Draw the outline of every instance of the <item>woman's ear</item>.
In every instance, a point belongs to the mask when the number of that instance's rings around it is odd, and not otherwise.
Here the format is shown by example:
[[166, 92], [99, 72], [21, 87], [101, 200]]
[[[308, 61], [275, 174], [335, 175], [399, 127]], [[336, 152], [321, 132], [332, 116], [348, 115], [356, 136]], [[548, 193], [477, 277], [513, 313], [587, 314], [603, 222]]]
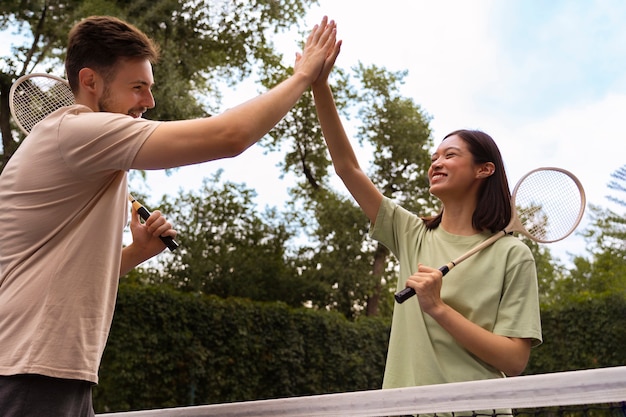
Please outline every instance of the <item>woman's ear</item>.
[[477, 172], [477, 178], [482, 179], [482, 178], [486, 178], [492, 175], [495, 171], [495, 165], [491, 162], [487, 162], [485, 163], [480, 165]]

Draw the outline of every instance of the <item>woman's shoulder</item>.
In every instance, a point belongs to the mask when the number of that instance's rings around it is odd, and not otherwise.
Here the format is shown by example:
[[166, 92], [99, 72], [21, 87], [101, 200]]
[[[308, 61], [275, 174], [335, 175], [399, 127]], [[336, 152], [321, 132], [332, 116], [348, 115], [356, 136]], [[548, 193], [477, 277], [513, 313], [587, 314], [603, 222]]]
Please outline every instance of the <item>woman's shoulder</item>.
[[395, 219], [394, 222], [400, 222], [410, 224], [414, 224], [417, 226], [424, 226], [424, 222], [421, 216], [407, 209], [391, 199], [387, 197], [383, 197], [379, 214], [380, 215]]
[[532, 252], [529, 246], [517, 235], [507, 234], [494, 243], [494, 247], [500, 252], [504, 254], [505, 253], [511, 256], [522, 259], [534, 259]]

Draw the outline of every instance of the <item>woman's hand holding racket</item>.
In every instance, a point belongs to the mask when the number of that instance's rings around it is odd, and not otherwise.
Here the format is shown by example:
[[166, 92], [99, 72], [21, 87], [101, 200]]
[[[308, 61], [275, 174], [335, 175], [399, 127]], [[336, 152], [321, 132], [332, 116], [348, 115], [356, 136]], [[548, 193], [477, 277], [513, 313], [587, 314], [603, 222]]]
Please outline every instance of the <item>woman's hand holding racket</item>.
[[[581, 183], [572, 173], [560, 168], [549, 167], [534, 169], [522, 177], [514, 188], [511, 199], [512, 215], [510, 222], [504, 230], [495, 234], [458, 258], [439, 268], [444, 276], [457, 265], [466, 259], [492, 244], [497, 240], [506, 235], [515, 232], [520, 233], [536, 242], [543, 243], [550, 243], [562, 240], [571, 234], [576, 228], [582, 219], [586, 204], [586, 197]], [[398, 303], [402, 303], [416, 294], [412, 287], [407, 287], [394, 295], [395, 299]]]

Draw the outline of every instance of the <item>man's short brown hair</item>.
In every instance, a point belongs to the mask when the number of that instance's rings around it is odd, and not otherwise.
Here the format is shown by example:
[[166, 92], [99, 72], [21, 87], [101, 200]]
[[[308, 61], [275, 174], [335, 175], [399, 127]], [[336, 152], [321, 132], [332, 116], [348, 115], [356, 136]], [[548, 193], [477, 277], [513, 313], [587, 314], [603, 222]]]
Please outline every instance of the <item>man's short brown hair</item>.
[[157, 45], [144, 33], [134, 26], [117, 18], [109, 16], [92, 16], [82, 20], [73, 27], [69, 34], [68, 46], [65, 67], [68, 80], [74, 92], [78, 90], [78, 75], [81, 69], [90, 68], [101, 74], [105, 79], [110, 80], [115, 74], [115, 65], [121, 59], [147, 59], [153, 64], [159, 59], [159, 50]]

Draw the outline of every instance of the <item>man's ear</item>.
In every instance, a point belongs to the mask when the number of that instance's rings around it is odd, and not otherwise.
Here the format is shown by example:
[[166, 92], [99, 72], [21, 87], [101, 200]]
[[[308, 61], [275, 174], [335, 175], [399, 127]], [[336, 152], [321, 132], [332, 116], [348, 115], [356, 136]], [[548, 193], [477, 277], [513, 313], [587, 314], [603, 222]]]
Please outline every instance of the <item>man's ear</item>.
[[92, 94], [96, 92], [97, 85], [99, 84], [99, 80], [100, 78], [96, 72], [90, 68], [83, 68], [79, 71], [78, 78], [80, 88], [85, 90]]
[[486, 178], [492, 175], [495, 171], [495, 165], [491, 162], [487, 162], [485, 163], [480, 165], [477, 172], [477, 178]]

